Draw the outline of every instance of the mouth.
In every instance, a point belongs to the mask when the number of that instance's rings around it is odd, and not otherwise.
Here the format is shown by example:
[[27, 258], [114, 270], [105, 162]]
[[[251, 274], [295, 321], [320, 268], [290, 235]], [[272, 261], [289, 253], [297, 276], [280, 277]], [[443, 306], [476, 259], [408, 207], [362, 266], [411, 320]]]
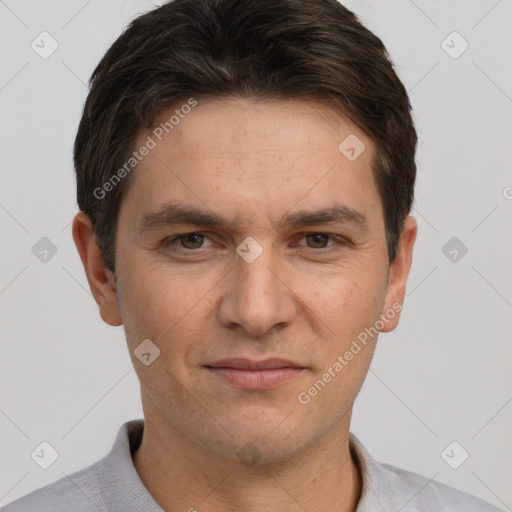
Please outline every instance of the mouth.
[[241, 358], [234, 358], [221, 360], [205, 366], [206, 369], [216, 376], [239, 388], [257, 390], [274, 388], [297, 377], [305, 372], [307, 368], [299, 364], [292, 361], [276, 358], [259, 361]]

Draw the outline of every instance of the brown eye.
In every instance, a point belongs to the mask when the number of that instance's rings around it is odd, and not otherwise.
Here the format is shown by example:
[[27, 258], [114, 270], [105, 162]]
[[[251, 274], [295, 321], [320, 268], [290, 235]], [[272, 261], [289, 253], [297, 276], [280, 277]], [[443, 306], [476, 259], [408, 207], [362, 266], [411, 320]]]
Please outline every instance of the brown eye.
[[330, 237], [329, 235], [318, 233], [314, 233], [306, 235], [306, 239], [310, 242], [312, 243], [312, 247], [315, 248], [323, 248], [327, 247], [327, 242]]
[[165, 241], [164, 242], [164, 246], [171, 246], [175, 245], [179, 241], [178, 249], [185, 249], [190, 251], [205, 248], [203, 245], [205, 238], [209, 238], [201, 233], [188, 233], [186, 234], [179, 235]]
[[201, 248], [201, 246], [204, 240], [204, 235], [195, 233], [184, 235], [180, 237], [181, 243], [182, 246], [187, 249], [197, 249]]

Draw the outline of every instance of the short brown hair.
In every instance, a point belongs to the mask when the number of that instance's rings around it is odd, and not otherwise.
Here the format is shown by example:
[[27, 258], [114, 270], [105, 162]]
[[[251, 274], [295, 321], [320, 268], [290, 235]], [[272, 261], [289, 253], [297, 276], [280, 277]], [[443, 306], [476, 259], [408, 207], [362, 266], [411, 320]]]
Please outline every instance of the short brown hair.
[[396, 74], [382, 41], [362, 25], [354, 14], [335, 0], [174, 0], [133, 20], [105, 54], [91, 76], [90, 88], [74, 145], [74, 161], [77, 180], [78, 207], [90, 217], [107, 268], [114, 272], [117, 222], [121, 200], [131, 181], [131, 173], [122, 180], [102, 199], [95, 192], [130, 158], [137, 136], [143, 128], [152, 128], [155, 117], [161, 111], [190, 98], [210, 98], [236, 96], [267, 100], [279, 100], [309, 98], [324, 100], [339, 109], [371, 138], [376, 149], [372, 170], [382, 203], [389, 263], [394, 261], [405, 218], [411, 210], [414, 197], [416, 136], [407, 92]]

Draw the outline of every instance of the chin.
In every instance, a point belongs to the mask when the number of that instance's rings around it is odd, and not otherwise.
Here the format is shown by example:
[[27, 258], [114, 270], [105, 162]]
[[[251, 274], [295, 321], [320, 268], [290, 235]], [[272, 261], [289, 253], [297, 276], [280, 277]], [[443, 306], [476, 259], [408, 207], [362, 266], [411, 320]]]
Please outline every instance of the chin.
[[230, 433], [234, 436], [230, 441], [230, 447], [226, 453], [230, 453], [230, 458], [235, 458], [243, 462], [245, 456], [251, 459], [258, 459], [258, 463], [264, 465], [275, 464], [285, 462], [314, 443], [315, 437], [313, 432], [304, 425], [296, 425], [297, 419], [288, 410], [285, 414], [274, 411], [261, 411], [262, 408], [256, 408], [257, 417], [253, 418], [249, 421], [231, 422]]

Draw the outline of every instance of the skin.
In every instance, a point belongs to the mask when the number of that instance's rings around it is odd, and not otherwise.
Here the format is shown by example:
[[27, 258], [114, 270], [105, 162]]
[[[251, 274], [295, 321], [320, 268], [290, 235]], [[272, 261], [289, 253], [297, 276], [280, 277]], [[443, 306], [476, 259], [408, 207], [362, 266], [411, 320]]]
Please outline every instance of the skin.
[[[367, 373], [375, 348], [377, 335], [305, 406], [297, 400], [299, 393], [307, 391], [350, 346], [353, 340], [395, 305], [403, 302], [417, 229], [415, 218], [407, 216], [395, 261], [390, 266], [387, 255], [382, 206], [370, 169], [375, 147], [366, 134], [324, 102], [302, 100], [266, 102], [229, 98], [201, 102], [139, 163], [120, 209], [116, 245], [116, 278], [106, 270], [87, 215], [78, 212], [73, 222], [73, 236], [102, 319], [110, 325], [124, 325], [130, 354], [140, 382], [145, 425], [142, 443], [132, 460], [145, 485], [164, 510], [228, 511], [355, 511], [361, 492], [361, 477], [349, 451], [349, 429], [353, 403]], [[269, 390], [243, 390], [212, 374], [204, 365], [230, 356], [261, 360], [275, 356], [297, 362], [306, 368], [293, 379]], [[220, 228], [186, 225], [164, 226], [138, 234], [136, 228], [143, 216], [173, 200], [225, 216], [228, 222]], [[326, 209], [340, 203], [366, 215], [368, 231], [348, 223], [276, 227], [276, 220], [290, 211]], [[349, 161], [337, 148], [349, 134], [355, 134], [367, 147], [355, 161]], [[150, 366], [144, 366], [133, 354], [143, 339], [150, 339], [162, 352]], [[236, 253], [236, 247], [250, 235], [264, 251], [250, 264]], [[236, 453], [250, 442], [262, 457], [252, 466], [241, 461]], [[205, 238], [179, 239], [166, 246], [163, 241], [191, 232], [205, 234]], [[381, 332], [393, 331], [399, 320], [399, 312], [382, 327]], [[151, 131], [140, 132], [136, 147], [142, 145]], [[173, 109], [161, 113], [156, 123], [167, 120]], [[330, 235], [326, 237], [308, 237], [309, 232]]]

